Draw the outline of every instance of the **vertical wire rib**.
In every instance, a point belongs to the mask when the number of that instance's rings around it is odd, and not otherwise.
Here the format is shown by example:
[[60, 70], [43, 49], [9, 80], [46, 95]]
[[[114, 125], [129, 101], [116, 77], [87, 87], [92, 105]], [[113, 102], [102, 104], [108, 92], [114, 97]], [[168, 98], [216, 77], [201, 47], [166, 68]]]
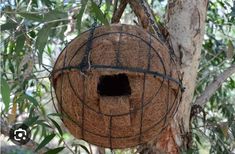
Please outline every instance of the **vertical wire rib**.
[[[165, 124], [168, 117], [170, 117], [169, 113], [171, 112], [171, 108], [174, 108], [174, 102], [171, 103], [173, 103], [169, 109], [169, 104], [171, 100], [170, 97], [170, 82], [168, 78], [167, 82], [168, 88], [167, 86], [168, 91], [167, 96], [167, 109], [166, 110], [167, 114], [165, 118]], [[172, 59], [171, 61], [172, 57], [170, 55], [170, 73], [168, 74], [172, 75]]]
[[167, 100], [166, 107], [166, 112], [164, 120], [164, 125], [165, 125], [168, 117], [168, 113], [171, 112], [167, 109], [169, 109], [169, 89], [170, 91], [169, 86], [169, 78], [167, 81], [168, 88], [167, 86], [167, 95], [166, 102]]
[[140, 130], [139, 143], [140, 145], [142, 138], [142, 134], [143, 120], [143, 113], [144, 99], [145, 87], [146, 73], [144, 73], [143, 88], [141, 99], [141, 110], [140, 125]]
[[[167, 81], [167, 98], [165, 99], [166, 103], [165, 102], [166, 106], [166, 111], [164, 120], [164, 124], [162, 125], [165, 125], [167, 121], [167, 119], [169, 115], [170, 112], [169, 107], [169, 95], [170, 87], [169, 89], [170, 83], [168, 78]], [[170, 57], [170, 74], [172, 74], [172, 69], [171, 68], [172, 62], [171, 58], [172, 58], [170, 55], [169, 59]], [[166, 73], [167, 75], [167, 72]]]
[[120, 51], [121, 41], [122, 37], [123, 25], [121, 25], [119, 37], [118, 42], [118, 49], [116, 51], [116, 66], [121, 66], [120, 57]]
[[[63, 104], [62, 106], [63, 100], [63, 88], [64, 74], [63, 70], [62, 69], [62, 74], [61, 79], [62, 77], [61, 81], [62, 79], [60, 86], [60, 96], [61, 94], [60, 100], [60, 104], [59, 102], [60, 105], [61, 119], [63, 122]], [[64, 63], [66, 63], [67, 53], [67, 48], [66, 48], [63, 62], [63, 66], [64, 68], [66, 64]]]
[[112, 151], [112, 118], [114, 117], [110, 116], [109, 125], [109, 143], [111, 151]]
[[[145, 89], [146, 73], [144, 73], [143, 89], [141, 99], [141, 112], [140, 127], [140, 131], [139, 142], [140, 144], [142, 139], [143, 119], [144, 101]], [[150, 66], [151, 52], [151, 44], [152, 40], [151, 39], [151, 35], [148, 36], [150, 36], [149, 39], [149, 46], [147, 58], [148, 58], [147, 70], [150, 70]]]
[[58, 101], [60, 106], [61, 118], [62, 122], [63, 120], [63, 107], [62, 102], [63, 104], [62, 98], [63, 100], [62, 93], [63, 89], [62, 91], [63, 87], [62, 89], [63, 83], [64, 76], [63, 75], [61, 76], [62, 80], [61, 78], [60, 91], [60, 99], [59, 100], [61, 101]]
[[[94, 34], [96, 28], [97, 22], [97, 20], [94, 20], [96, 21], [92, 24], [92, 28], [89, 34], [88, 41], [86, 47], [84, 56], [81, 63], [81, 72], [83, 72], [87, 71], [87, 69], [89, 70], [91, 66], [91, 58], [90, 60], [92, 46]], [[84, 106], [86, 95], [85, 83], [86, 79], [85, 81], [85, 76], [83, 76], [83, 97], [82, 102], [83, 100], [82, 107], [82, 124], [81, 131], [82, 139], [84, 139]], [[102, 1], [100, 1], [99, 6], [100, 6]]]
[[152, 36], [150, 34], [149, 42], [148, 47], [149, 45], [148, 56], [148, 61], [147, 70], [149, 71], [150, 70], [150, 66], [151, 52], [151, 46], [152, 40]]
[[90, 69], [91, 65], [91, 63], [90, 58], [92, 45], [93, 41], [93, 37], [96, 27], [96, 21], [92, 26], [92, 28], [89, 34], [89, 35], [85, 51], [84, 56], [81, 62], [81, 72], [84, 72]]
[[81, 131], [82, 139], [84, 139], [84, 106], [86, 94], [86, 93], [85, 89], [86, 91], [85, 86], [85, 76], [83, 76], [83, 95], [82, 102], [83, 100], [82, 107], [82, 125], [81, 123], [82, 127], [81, 125]]
[[[52, 83], [50, 83], [50, 93], [52, 97], [52, 100], [53, 106], [55, 109], [56, 113], [60, 113], [59, 112], [55, 104], [55, 101], [53, 96], [53, 92]], [[56, 93], [55, 95], [56, 99], [58, 100]]]

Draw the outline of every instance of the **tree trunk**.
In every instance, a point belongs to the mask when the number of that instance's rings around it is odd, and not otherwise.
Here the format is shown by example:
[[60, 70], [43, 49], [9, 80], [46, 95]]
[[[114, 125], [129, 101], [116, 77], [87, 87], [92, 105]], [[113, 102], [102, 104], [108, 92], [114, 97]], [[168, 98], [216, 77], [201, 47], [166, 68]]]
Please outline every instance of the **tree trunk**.
[[186, 89], [182, 96], [182, 100], [177, 113], [174, 119], [168, 127], [157, 140], [150, 143], [144, 147], [143, 153], [168, 153], [175, 154], [180, 153], [180, 150], [185, 150], [189, 148], [191, 139], [190, 130], [190, 115], [191, 105], [193, 98], [194, 93], [198, 67], [201, 53], [201, 48], [204, 34], [206, 14], [207, 8], [208, 0], [168, 0], [167, 10], [166, 15], [166, 26], [169, 33], [169, 37], [173, 47], [175, 53], [180, 62], [181, 70], [183, 78], [183, 84]]

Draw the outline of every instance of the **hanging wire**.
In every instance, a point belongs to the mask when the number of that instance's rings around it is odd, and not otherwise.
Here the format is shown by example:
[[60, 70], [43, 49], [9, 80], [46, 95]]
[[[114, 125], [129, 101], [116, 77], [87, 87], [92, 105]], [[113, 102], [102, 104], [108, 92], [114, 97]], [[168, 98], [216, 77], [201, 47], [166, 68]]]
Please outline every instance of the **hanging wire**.
[[[155, 18], [150, 9], [147, 2], [144, 0], [140, 0], [140, 3], [142, 6], [146, 15], [149, 19], [149, 23], [150, 23], [152, 27], [154, 32], [159, 39], [160, 40], [165, 43], [166, 43], [166, 40], [160, 29], [155, 21]], [[172, 44], [170, 40], [167, 42], [169, 43], [168, 46], [169, 50], [172, 60], [174, 60], [173, 57], [175, 57], [174, 49], [172, 48]]]
[[[81, 72], [84, 73], [88, 70], [90, 70], [91, 63], [90, 60], [90, 53], [91, 55], [90, 50], [91, 52], [93, 38], [94, 32], [97, 26], [97, 20], [95, 17], [94, 22], [93, 24], [92, 24], [88, 39], [87, 46], [86, 44], [85, 54], [82, 60], [81, 65]], [[99, 7], [101, 6], [102, 2], [102, 0], [100, 0], [98, 6]]]

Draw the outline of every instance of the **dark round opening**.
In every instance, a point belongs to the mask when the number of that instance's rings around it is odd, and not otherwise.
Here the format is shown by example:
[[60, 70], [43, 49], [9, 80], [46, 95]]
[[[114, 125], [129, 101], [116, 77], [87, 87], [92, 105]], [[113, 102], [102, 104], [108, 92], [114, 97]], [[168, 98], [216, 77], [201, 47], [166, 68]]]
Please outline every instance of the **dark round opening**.
[[99, 81], [97, 88], [97, 92], [102, 96], [124, 96], [131, 95], [131, 89], [129, 83], [128, 76], [125, 74], [118, 74], [116, 75], [108, 75], [100, 76]]

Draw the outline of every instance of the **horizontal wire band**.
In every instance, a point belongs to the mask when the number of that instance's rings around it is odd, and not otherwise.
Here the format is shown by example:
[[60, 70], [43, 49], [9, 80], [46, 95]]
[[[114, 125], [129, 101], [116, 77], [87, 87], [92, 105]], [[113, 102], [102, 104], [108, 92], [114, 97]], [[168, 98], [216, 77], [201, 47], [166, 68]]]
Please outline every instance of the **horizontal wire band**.
[[[91, 64], [91, 68], [98, 69], [108, 69], [121, 70], [140, 73], [145, 73], [161, 77], [165, 79], [170, 80], [178, 84], [181, 88], [182, 89], [184, 88], [181, 83], [179, 79], [179, 81], [173, 78], [168, 75], [164, 74], [154, 71], [152, 71], [140, 68], [134, 67], [117, 66], [103, 65], [95, 64]], [[81, 70], [81, 66], [79, 65], [75, 66], [65, 66], [64, 68], [58, 69], [53, 71], [52, 74], [55, 73], [59, 72], [63, 72], [65, 70], [70, 70], [74, 69]]]

